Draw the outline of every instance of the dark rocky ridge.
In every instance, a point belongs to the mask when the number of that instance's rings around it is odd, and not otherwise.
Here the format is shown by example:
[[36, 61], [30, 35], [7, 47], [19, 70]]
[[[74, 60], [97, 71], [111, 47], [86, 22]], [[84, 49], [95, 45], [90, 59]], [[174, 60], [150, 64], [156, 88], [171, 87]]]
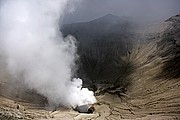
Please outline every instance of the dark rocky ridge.
[[70, 24], [66, 24], [62, 26], [61, 30], [64, 36], [66, 36], [69, 34], [74, 35], [80, 43], [81, 41], [83, 45], [86, 42], [93, 41], [97, 39], [101, 39], [102, 37], [107, 36], [111, 34], [117, 34], [121, 35], [126, 34], [130, 34], [133, 30], [134, 24], [131, 20], [130, 22], [130, 18], [126, 17], [119, 17], [114, 15], [108, 14], [108, 15], [101, 17], [97, 19], [93, 20], [89, 22], [75, 23]]

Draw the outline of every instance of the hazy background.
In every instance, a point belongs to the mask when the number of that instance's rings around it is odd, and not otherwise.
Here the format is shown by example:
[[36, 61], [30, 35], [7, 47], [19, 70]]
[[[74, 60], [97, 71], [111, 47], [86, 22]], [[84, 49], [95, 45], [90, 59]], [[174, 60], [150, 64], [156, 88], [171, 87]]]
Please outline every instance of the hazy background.
[[89, 21], [107, 14], [112, 14], [120, 16], [128, 16], [132, 17], [137, 20], [141, 21], [152, 22], [156, 22], [167, 19], [169, 17], [177, 14], [180, 13], [180, 0], [82, 0], [82, 1], [79, 5], [75, 6], [77, 7], [75, 11], [76, 12], [66, 14], [64, 19], [64, 23], [71, 23], [78, 22]]

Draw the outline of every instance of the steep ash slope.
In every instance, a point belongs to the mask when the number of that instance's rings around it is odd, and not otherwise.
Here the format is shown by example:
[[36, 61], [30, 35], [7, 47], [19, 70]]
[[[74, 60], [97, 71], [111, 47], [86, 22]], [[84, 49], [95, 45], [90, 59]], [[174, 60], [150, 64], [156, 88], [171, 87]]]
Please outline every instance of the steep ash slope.
[[113, 83], [122, 76], [124, 76], [120, 73], [125, 73], [126, 71], [127, 66], [131, 66], [130, 65], [126, 59], [127, 59], [127, 53], [131, 51], [134, 38], [134, 32], [136, 24], [130, 20], [130, 18], [122, 16], [122, 17], [117, 16], [109, 14], [107, 15], [88, 22], [65, 24], [62, 28], [62, 32], [65, 37], [69, 34], [70, 34], [76, 37], [78, 42], [78, 47], [79, 61], [78, 68], [79, 66], [78, 72], [78, 76], [80, 77], [88, 83], [89, 82], [90, 84], [94, 83], [108, 83], [112, 84]]
[[132, 84], [127, 94], [131, 97], [128, 101], [129, 105], [133, 107], [135, 114], [141, 114], [150, 115], [154, 114], [167, 115], [180, 115], [180, 58], [180, 14], [170, 18], [160, 25], [162, 32], [158, 33], [154, 38], [155, 39], [149, 42], [139, 46], [139, 44], [134, 50], [131, 56], [131, 61], [134, 65], [134, 72], [130, 76]]

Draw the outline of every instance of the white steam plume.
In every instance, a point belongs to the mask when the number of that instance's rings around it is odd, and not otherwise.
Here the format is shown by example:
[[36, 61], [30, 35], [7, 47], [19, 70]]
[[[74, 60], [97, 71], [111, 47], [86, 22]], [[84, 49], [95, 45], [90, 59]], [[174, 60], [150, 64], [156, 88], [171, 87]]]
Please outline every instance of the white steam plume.
[[3, 52], [0, 54], [7, 58], [6, 59], [7, 67], [12, 76], [14, 80], [22, 80], [27, 85], [29, 89], [34, 89], [39, 93], [45, 96], [51, 104], [69, 106], [76, 107], [77, 105], [90, 104], [97, 102], [92, 92], [85, 88], [81, 89], [82, 85], [82, 79], [75, 79], [71, 80], [72, 74], [72, 67], [74, 67], [74, 63], [76, 56], [76, 48], [74, 38], [70, 36], [64, 40], [59, 30], [59, 22], [62, 18], [64, 13], [69, 5], [74, 0], [5, 0], [2, 4], [0, 10], [0, 46]]

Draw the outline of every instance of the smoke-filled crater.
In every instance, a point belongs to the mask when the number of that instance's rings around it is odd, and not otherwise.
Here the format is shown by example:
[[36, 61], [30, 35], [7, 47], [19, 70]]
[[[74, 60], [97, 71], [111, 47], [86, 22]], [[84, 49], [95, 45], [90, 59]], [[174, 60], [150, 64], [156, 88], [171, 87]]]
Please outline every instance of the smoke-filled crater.
[[59, 27], [65, 12], [68, 12], [71, 6], [74, 1], [66, 0], [3, 0], [0, 9], [0, 45], [1, 49], [0, 51], [0, 55], [3, 61], [6, 65], [5, 67], [11, 79], [11, 87], [17, 88], [23, 85], [26, 89], [34, 91], [39, 94], [47, 98], [48, 104], [51, 107], [56, 107], [60, 106], [71, 107], [80, 111], [81, 111], [81, 108], [77, 108], [77, 106], [84, 106], [86, 110], [89, 105], [95, 103], [96, 99], [93, 92], [88, 90], [87, 88], [82, 88], [83, 83], [81, 79], [77, 78], [73, 78], [75, 71], [74, 71], [76, 66], [75, 62], [78, 58], [76, 52], [77, 48], [76, 45], [76, 41], [74, 37], [70, 36], [63, 38]]

